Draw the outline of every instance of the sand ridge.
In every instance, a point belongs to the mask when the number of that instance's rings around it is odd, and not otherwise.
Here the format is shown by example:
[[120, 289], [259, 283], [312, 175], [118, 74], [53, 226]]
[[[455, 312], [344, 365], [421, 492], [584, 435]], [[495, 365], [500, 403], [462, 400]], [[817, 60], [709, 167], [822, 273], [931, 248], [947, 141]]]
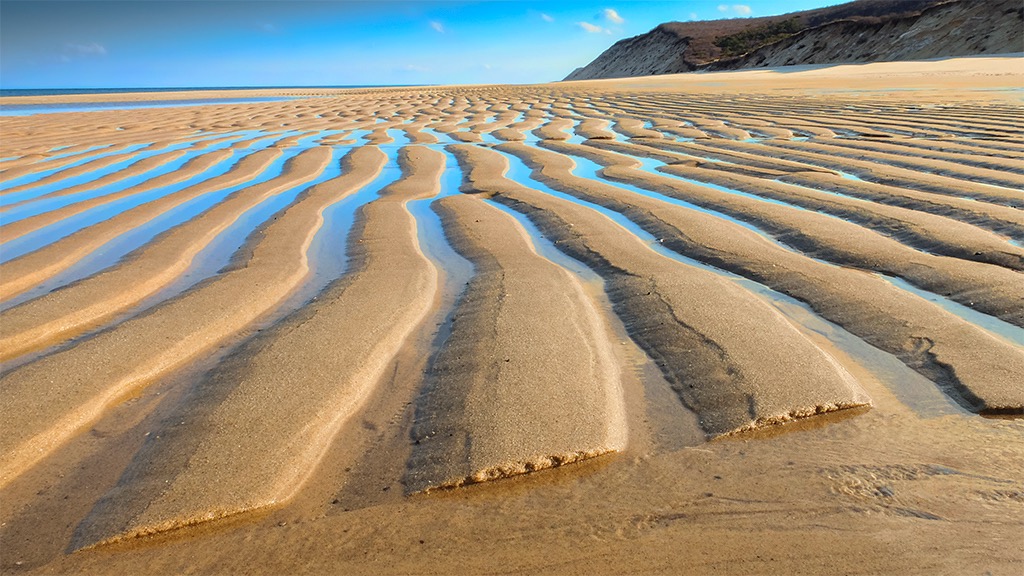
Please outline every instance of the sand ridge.
[[[853, 379], [827, 355], [797, 334], [787, 322], [756, 298], [750, 298], [714, 274], [695, 268], [680, 276], [670, 272], [673, 262], [650, 251], [623, 229], [604, 223], [605, 218], [584, 208], [540, 194], [499, 176], [503, 171], [501, 157], [485, 150], [457, 148], [470, 166], [467, 177], [472, 190], [494, 195], [496, 201], [525, 206], [526, 213], [544, 211], [536, 223], [571, 250], [571, 255], [590, 264], [606, 281], [612, 302], [619, 306], [632, 335], [656, 360], [686, 405], [697, 412], [708, 435], [716, 436], [770, 423], [869, 403]], [[786, 352], [770, 352], [762, 347], [769, 342], [786, 342]], [[706, 309], [682, 305], [696, 297], [706, 304]], [[786, 364], [785, 357], [801, 357], [800, 364]], [[702, 312], [711, 309], [727, 316], [710, 317]]]
[[574, 276], [537, 255], [511, 218], [476, 198], [458, 196], [441, 199], [437, 208], [454, 247], [475, 265], [475, 273], [453, 314], [452, 335], [439, 350], [427, 375], [412, 434], [415, 446], [405, 484], [413, 491], [456, 486], [548, 468], [624, 449], [627, 435], [619, 371], [599, 315]]
[[[674, 210], [664, 204], [632, 195], [624, 205], [613, 189], [605, 189], [604, 196], [617, 211], [628, 212], [636, 205], [649, 211], [652, 230], [672, 246], [679, 242], [683, 253], [744, 274], [811, 304], [820, 313], [897, 355], [905, 355], [911, 363], [952, 387], [965, 388], [963, 401], [974, 409], [997, 411], [1024, 405], [1024, 399], [1019, 396], [1020, 388], [1014, 384], [1022, 376], [1020, 348], [1006, 342], [1002, 342], [943, 311], [922, 309], [916, 297], [894, 289], [878, 278], [843, 267], [833, 266], [799, 256], [779, 245], [765, 246], [751, 233], [714, 218], [701, 217], [699, 212]], [[583, 179], [567, 177], [567, 161], [553, 157], [537, 166], [543, 166], [547, 179], [553, 183], [569, 183], [603, 205], [610, 203], [594, 196], [600, 186]], [[939, 349], [948, 350], [949, 355], [963, 354], [956, 375], [937, 376], [943, 360], [930, 360], [927, 355], [936, 353]], [[1019, 286], [1013, 272], [1005, 272], [1009, 276], [1002, 292], [1019, 299]], [[817, 214], [794, 211], [793, 218], [805, 218], [798, 228], [805, 235], [816, 229], [806, 221]], [[531, 158], [543, 157], [541, 151], [508, 145], [509, 149]], [[934, 334], [926, 349], [917, 348], [915, 332]], [[990, 355], [975, 359], [968, 350], [984, 348], [997, 360], [988, 365]], [[574, 145], [545, 142], [545, 147], [570, 151]], [[869, 238], [853, 245], [868, 248], [882, 240]], [[619, 176], [619, 180], [644, 183], [644, 178], [627, 176]], [[978, 283], [967, 283], [973, 294], [982, 295]], [[869, 269], [880, 268], [877, 257], [862, 267]], [[827, 253], [828, 260], [845, 263], [841, 257]], [[968, 368], [976, 359], [986, 367]], [[702, 221], [703, 230], [690, 223]], [[936, 267], [922, 266], [924, 270], [934, 271]], [[1010, 301], [1009, 310], [1019, 309]], [[560, 175], [555, 167], [562, 163]], [[934, 346], [941, 342], [949, 342], [944, 346]], [[644, 217], [632, 216], [638, 222]]]
[[[150, 314], [130, 320], [76, 348], [57, 354], [3, 376], [0, 386], [7, 400], [3, 409], [3, 420], [16, 430], [17, 436], [4, 435], [4, 450], [12, 456], [0, 472], [0, 481], [7, 482], [100, 414], [108, 404], [228, 337], [266, 312], [288, 295], [309, 272], [305, 252], [322, 220], [319, 213], [325, 207], [307, 202], [285, 213], [291, 217], [277, 220], [269, 227], [286, 229], [290, 225], [306, 233], [283, 238], [267, 233], [266, 239], [258, 244], [246, 266], [196, 290]], [[41, 378], [52, 380], [59, 374], [66, 378], [49, 391], [55, 396], [39, 410], [28, 409], [38, 400], [32, 385]], [[344, 178], [341, 190], [367, 181], [376, 171], [373, 164], [357, 163], [358, 170]], [[330, 155], [321, 154], [312, 168], [322, 170]], [[153, 340], [168, 342], [169, 348], [153, 348]], [[247, 298], [241, 298], [240, 286], [254, 293]], [[203, 309], [219, 311], [217, 316], [204, 316]], [[205, 317], [207, 321], [196, 323], [193, 316]], [[314, 219], [312, 226], [302, 220]], [[359, 149], [352, 154], [370, 152]]]
[[[296, 97], [281, 101], [1, 117], [0, 205], [16, 220], [0, 219], [0, 499], [0, 564], [5, 572], [55, 573], [532, 572], [545, 573], [842, 573], [856, 556], [865, 572], [1010, 572], [1019, 564], [1021, 445], [1024, 311], [1020, 79], [1005, 57], [778, 72], [709, 74], [530, 86], [479, 86], [265, 92]], [[123, 102], [197, 96], [117, 95]]]
[[[229, 187], [246, 182], [265, 170], [281, 154], [276, 150], [264, 150], [238, 160], [228, 173], [195, 185], [163, 200], [145, 204], [132, 211], [126, 211], [95, 226], [86, 228], [72, 235], [66, 240], [58, 241], [22, 257], [0, 264], [0, 268], [3, 272], [3, 278], [0, 282], [0, 298], [9, 298], [52, 276], [130, 227], [132, 218], [139, 214], [159, 212], [163, 204], [171, 207], [208, 192]], [[130, 220], [128, 226], [121, 223], [126, 219]], [[63, 248], [70, 243], [73, 249]]]
[[208, 240], [225, 229], [254, 205], [284, 190], [310, 182], [323, 171], [330, 159], [330, 150], [318, 147], [302, 153], [287, 163], [282, 175], [265, 183], [240, 190], [228, 200], [181, 227], [176, 228], [123, 264], [65, 290], [53, 293], [2, 313], [5, 336], [0, 342], [0, 358], [5, 359], [44, 346], [55, 339], [79, 334], [90, 325], [138, 302], [170, 282], [185, 271], [195, 256]]
[[[706, 207], [744, 216], [777, 236], [785, 242], [813, 255], [826, 255], [830, 261], [866, 269], [883, 271], [904, 277], [930, 290], [944, 294], [957, 294], [956, 285], [969, 286], [971, 303], [988, 313], [1019, 325], [1024, 319], [1019, 316], [1021, 300], [1018, 271], [1024, 251], [996, 235], [979, 230], [975, 227], [926, 214], [906, 215], [903, 209], [796, 188], [747, 176], [705, 171], [674, 163], [657, 171], [682, 177], [680, 181], [632, 169], [608, 168], [604, 173], [613, 179], [636, 182], [659, 191], [665, 191]], [[964, 260], [973, 260], [987, 253], [997, 263], [1005, 262], [1009, 270]], [[704, 182], [753, 195], [745, 197], [701, 186]], [[969, 252], [962, 247], [968, 243], [975, 248]], [[926, 246], [928, 250], [914, 250], [919, 246]]]
[[[165, 530], [285, 502], [302, 484], [341, 425], [355, 413], [410, 330], [420, 322], [431, 307], [438, 273], [413, 244], [414, 233], [403, 203], [435, 187], [443, 160], [437, 152], [412, 148], [402, 158], [407, 177], [389, 186], [377, 201], [367, 204], [363, 234], [354, 240], [363, 260], [353, 277], [322, 295], [311, 315], [295, 325], [263, 336], [251, 360], [211, 377], [231, 388], [223, 399], [201, 392], [182, 407], [181, 414], [168, 419], [167, 437], [144, 447], [118, 486], [102, 501], [79, 529], [75, 547]], [[363, 170], [384, 158], [372, 147], [362, 147], [347, 162], [352, 169]], [[354, 327], [356, 336], [340, 351], [329, 334], [341, 322]], [[377, 287], [401, 272], [403, 289], [389, 291], [387, 302], [376, 297]], [[273, 465], [249, 457], [255, 449]], [[184, 429], [175, 423], [178, 418], [190, 421]], [[314, 372], [309, 369], [311, 360], [320, 366]], [[234, 449], [241, 443], [249, 447], [242, 452]], [[405, 276], [416, 269], [414, 282]], [[380, 321], [385, 310], [389, 321]], [[338, 374], [351, 374], [339, 381]]]

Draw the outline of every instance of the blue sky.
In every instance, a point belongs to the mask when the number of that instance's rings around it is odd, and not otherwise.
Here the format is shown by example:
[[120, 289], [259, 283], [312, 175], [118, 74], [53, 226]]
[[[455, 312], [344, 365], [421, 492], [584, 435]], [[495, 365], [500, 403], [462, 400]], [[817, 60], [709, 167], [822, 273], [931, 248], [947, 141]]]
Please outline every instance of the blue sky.
[[839, 0], [742, 0], [738, 4], [702, 0], [636, 1], [418, 1], [207, 1], [175, 0], [94, 1], [2, 0], [0, 7], [0, 87], [9, 88], [179, 87], [184, 86], [302, 86], [480, 83], [527, 83], [559, 80], [576, 67], [585, 65], [615, 41], [646, 32], [661, 22], [772, 15], [838, 3]]

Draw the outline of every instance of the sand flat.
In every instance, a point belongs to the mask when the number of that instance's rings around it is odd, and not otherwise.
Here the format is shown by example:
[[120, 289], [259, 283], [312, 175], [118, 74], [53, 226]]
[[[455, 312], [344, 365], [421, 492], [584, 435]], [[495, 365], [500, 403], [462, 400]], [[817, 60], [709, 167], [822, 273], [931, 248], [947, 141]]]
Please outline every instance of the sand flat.
[[698, 74], [538, 85], [276, 90], [18, 98], [4, 103], [145, 102], [234, 97], [287, 97], [282, 100], [1, 117], [0, 244], [25, 253], [0, 260], [0, 560], [3, 573], [552, 573], [1015, 573], [1024, 561], [1024, 347], [1023, 72], [1018, 58], [987, 58]]

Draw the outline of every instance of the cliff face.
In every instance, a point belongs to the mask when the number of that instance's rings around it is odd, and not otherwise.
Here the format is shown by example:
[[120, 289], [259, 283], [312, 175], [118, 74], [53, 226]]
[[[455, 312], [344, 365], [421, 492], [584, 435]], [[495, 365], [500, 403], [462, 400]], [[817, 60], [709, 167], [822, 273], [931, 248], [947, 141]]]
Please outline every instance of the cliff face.
[[718, 70], [791, 65], [924, 59], [937, 57], [1022, 52], [1024, 48], [1024, 9], [1020, 0], [858, 0], [843, 5], [772, 17], [664, 24], [645, 34], [617, 42], [591, 63], [572, 72], [565, 80], [578, 80], [676, 73], [707, 69]]
[[579, 80], [595, 78], [613, 78], [665, 74], [689, 71], [695, 69], [682, 58], [690, 41], [660, 26], [645, 34], [617, 42], [587, 66], [575, 70], [564, 80]]
[[1019, 0], [999, 0], [969, 1], [965, 0], [936, 6], [915, 17], [899, 18], [876, 24], [853, 21], [840, 21], [807, 30], [755, 50], [741, 57], [713, 63], [709, 68], [715, 70], [738, 69], [756, 67], [772, 67], [801, 64], [856, 63], [883, 61], [917, 60], [941, 57], [1024, 52], [1024, 7]]

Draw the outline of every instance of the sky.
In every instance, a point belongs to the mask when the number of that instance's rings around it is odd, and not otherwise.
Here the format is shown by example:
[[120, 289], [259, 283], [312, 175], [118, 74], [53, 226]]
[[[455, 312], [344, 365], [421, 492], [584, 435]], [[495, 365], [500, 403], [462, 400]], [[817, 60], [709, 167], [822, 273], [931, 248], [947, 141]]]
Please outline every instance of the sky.
[[765, 16], [835, 4], [841, 0], [740, 0], [743, 4], [724, 4], [719, 0], [502, 1], [274, 0], [75, 0], [1, 0], [0, 5], [0, 88], [88, 88], [377, 85], [502, 83], [533, 83], [560, 80], [578, 66], [586, 65], [617, 40], [641, 34], [664, 22]]

